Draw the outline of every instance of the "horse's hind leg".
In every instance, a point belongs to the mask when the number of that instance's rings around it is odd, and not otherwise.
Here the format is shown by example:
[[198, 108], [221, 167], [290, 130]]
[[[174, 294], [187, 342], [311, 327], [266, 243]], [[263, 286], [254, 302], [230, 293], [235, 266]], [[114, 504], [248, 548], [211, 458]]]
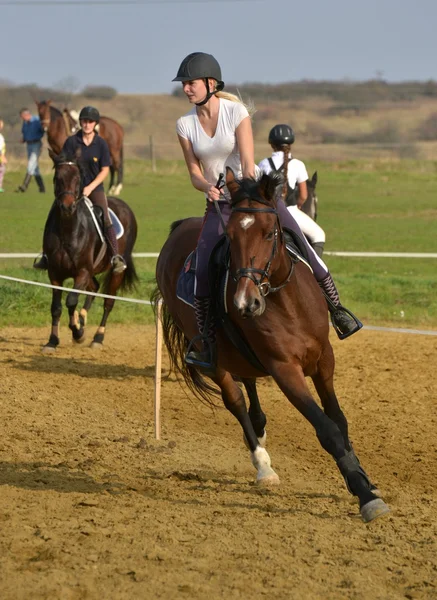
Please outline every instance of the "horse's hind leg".
[[82, 343], [85, 339], [84, 319], [81, 320], [77, 311], [77, 307], [79, 296], [79, 290], [87, 290], [89, 281], [89, 273], [83, 270], [74, 280], [74, 290], [78, 290], [78, 291], [73, 291], [68, 293], [66, 301], [66, 305], [69, 313], [69, 327], [72, 332], [73, 341], [77, 343]]
[[[52, 298], [51, 309], [52, 323], [51, 334], [48, 342], [42, 349], [42, 353], [53, 353], [56, 349], [59, 344], [59, 325], [60, 319], [62, 312], [62, 305], [61, 301], [62, 297], [62, 290], [52, 289]], [[62, 282], [55, 281], [51, 280], [51, 284], [54, 285], [61, 286]]]
[[[85, 327], [87, 323], [87, 316], [95, 299], [96, 296], [86, 295], [83, 307], [82, 308], [79, 313], [79, 321], [82, 327]], [[92, 285], [88, 286], [92, 289], [87, 290], [95, 293], [98, 292], [99, 286], [99, 282], [94, 276], [92, 279]]]
[[[91, 348], [96, 349], [103, 349], [103, 344], [107, 320], [114, 306], [115, 300], [110, 298], [104, 298], [104, 310], [102, 319], [91, 343]], [[115, 295], [123, 280], [124, 273], [118, 274], [112, 273], [110, 283], [108, 287], [108, 295]]]
[[247, 409], [245, 399], [242, 391], [233, 379], [230, 373], [218, 368], [213, 378], [214, 382], [220, 387], [222, 394], [222, 398], [225, 406], [237, 419], [241, 425], [251, 453], [251, 457], [252, 463], [257, 471], [257, 482], [261, 484], [270, 485], [279, 483], [279, 478], [271, 466], [270, 458], [266, 450], [260, 444], [255, 431]]
[[[260, 444], [264, 447], [265, 446], [266, 436], [265, 428], [267, 420], [266, 416], [261, 407], [257, 391], [256, 383], [256, 379], [240, 378], [245, 388], [249, 398], [249, 409], [248, 414]], [[246, 438], [244, 438], [246, 444], [248, 446]]]

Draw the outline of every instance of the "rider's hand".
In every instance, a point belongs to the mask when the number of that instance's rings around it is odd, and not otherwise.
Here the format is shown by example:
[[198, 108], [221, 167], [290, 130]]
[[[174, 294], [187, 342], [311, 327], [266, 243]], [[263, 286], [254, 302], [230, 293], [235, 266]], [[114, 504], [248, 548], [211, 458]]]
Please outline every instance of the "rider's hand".
[[93, 190], [90, 186], [85, 186], [83, 189], [83, 196], [89, 197]]
[[207, 194], [207, 200], [210, 202], [216, 201], [220, 200], [220, 195], [221, 197], [222, 193], [218, 188], [211, 184], [208, 189]]

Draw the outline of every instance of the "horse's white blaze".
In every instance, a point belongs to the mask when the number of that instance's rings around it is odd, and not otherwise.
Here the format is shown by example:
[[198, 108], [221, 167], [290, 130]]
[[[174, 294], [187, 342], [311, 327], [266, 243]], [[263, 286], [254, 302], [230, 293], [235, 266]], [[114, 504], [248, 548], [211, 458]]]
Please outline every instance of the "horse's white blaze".
[[234, 297], [234, 304], [238, 310], [244, 310], [247, 304], [247, 288], [249, 281], [246, 277], [244, 280], [239, 282], [238, 290]]
[[255, 221], [255, 218], [252, 216], [245, 216], [240, 220], [240, 224], [243, 229], [245, 230], [249, 228]]
[[279, 483], [279, 479], [276, 473], [271, 467], [271, 462], [270, 457], [266, 449], [258, 445], [253, 453], [251, 453], [251, 457], [252, 463], [257, 470], [257, 481], [260, 482], [263, 480], [267, 480], [273, 483]]

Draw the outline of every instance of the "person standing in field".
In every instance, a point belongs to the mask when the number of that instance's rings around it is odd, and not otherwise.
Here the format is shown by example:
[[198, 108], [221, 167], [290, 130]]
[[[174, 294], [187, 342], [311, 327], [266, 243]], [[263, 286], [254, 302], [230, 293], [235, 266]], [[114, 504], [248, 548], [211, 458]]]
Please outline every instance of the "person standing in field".
[[6, 154], [6, 146], [5, 139], [2, 132], [4, 126], [4, 122], [0, 118], [0, 193], [4, 192], [3, 185], [4, 173], [5, 175], [7, 161]]
[[44, 132], [39, 117], [31, 114], [28, 108], [22, 108], [20, 112], [20, 116], [23, 122], [22, 127], [22, 143], [26, 143], [28, 160], [27, 171], [23, 183], [17, 188], [16, 192], [25, 192], [27, 189], [33, 175], [34, 176], [40, 192], [44, 194], [45, 190], [44, 182], [39, 169], [38, 162], [42, 147], [42, 139]]
[[[212, 55], [201, 52], [195, 52], [185, 57], [173, 81], [181, 82], [183, 91], [193, 108], [186, 114], [178, 119], [176, 127], [179, 140], [193, 187], [205, 194], [206, 208], [203, 226], [198, 239], [194, 307], [197, 325], [203, 340], [202, 352], [192, 351], [186, 354], [186, 363], [203, 368], [211, 368], [213, 364], [213, 349], [215, 345], [215, 336], [213, 324], [209, 322], [211, 300], [208, 279], [208, 264], [211, 251], [223, 232], [220, 217], [216, 211], [213, 202], [218, 201], [224, 222], [228, 222], [231, 212], [229, 192], [225, 185], [221, 190], [217, 186], [220, 173], [225, 173], [227, 165], [232, 169], [237, 178], [255, 178], [258, 169], [255, 165], [253, 136], [250, 116], [246, 106], [236, 96], [223, 92], [224, 84], [219, 63]], [[316, 254], [305, 238], [296, 222], [287, 210], [284, 203], [280, 199], [276, 205], [282, 225], [296, 232], [307, 246], [312, 269], [319, 284], [330, 299], [328, 305], [338, 336], [343, 338], [353, 334], [363, 326], [358, 319], [341, 305], [337, 289], [325, 264]]]
[[322, 228], [310, 217], [300, 209], [309, 196], [307, 186], [308, 174], [305, 164], [291, 155], [291, 146], [295, 140], [295, 136], [291, 126], [284, 124], [278, 124], [271, 129], [268, 140], [273, 150], [272, 156], [264, 159], [258, 165], [262, 172], [268, 174], [272, 172], [282, 172], [284, 180], [281, 196], [283, 201], [287, 204], [287, 209], [295, 220], [318, 256], [322, 256], [326, 237]]

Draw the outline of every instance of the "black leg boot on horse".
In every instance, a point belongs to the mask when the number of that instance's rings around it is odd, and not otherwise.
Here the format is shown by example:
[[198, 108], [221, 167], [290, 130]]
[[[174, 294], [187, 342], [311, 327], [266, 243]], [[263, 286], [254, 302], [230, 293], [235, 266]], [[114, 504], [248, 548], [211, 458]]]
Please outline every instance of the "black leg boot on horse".
[[127, 267], [125, 259], [118, 252], [118, 244], [115, 231], [113, 225], [109, 225], [109, 226], [105, 224], [105, 237], [107, 241], [112, 254], [111, 263], [114, 273], [122, 273]]
[[322, 290], [327, 301], [329, 311], [331, 315], [332, 324], [339, 338], [340, 339], [344, 339], [352, 335], [361, 329], [363, 325], [357, 317], [350, 311], [341, 305], [337, 289], [330, 273], [322, 280], [318, 282], [320, 287]]
[[[200, 368], [205, 372], [214, 372], [216, 367], [216, 341], [214, 321], [212, 316], [211, 297], [201, 297], [195, 296], [194, 301], [194, 308], [197, 326], [199, 331], [199, 335], [193, 338], [190, 343], [185, 358], [185, 362], [190, 365]], [[199, 340], [203, 348], [199, 351], [192, 349]]]

